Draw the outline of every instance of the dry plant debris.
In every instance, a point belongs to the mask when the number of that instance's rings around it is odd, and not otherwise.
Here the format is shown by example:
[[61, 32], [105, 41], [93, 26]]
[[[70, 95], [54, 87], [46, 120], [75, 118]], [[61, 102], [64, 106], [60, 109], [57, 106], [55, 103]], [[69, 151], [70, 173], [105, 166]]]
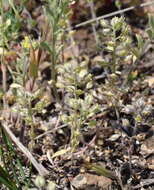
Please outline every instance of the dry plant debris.
[[[139, 7], [139, 3], [150, 3], [150, 0], [136, 1], [130, 0], [120, 1], [106, 0], [102, 1], [94, 0], [63, 1], [51, 0], [28, 0], [24, 1], [14, 0], [0, 0], [0, 78], [0, 121], [1, 125], [0, 136], [0, 189], [19, 190], [43, 190], [106, 189], [117, 190], [144, 189], [151, 190], [154, 186], [154, 68], [153, 58], [154, 54], [154, 21], [153, 14], [154, 6]], [[74, 28], [78, 24], [91, 19], [120, 10], [119, 15]], [[130, 11], [124, 13], [121, 9], [136, 6]]]

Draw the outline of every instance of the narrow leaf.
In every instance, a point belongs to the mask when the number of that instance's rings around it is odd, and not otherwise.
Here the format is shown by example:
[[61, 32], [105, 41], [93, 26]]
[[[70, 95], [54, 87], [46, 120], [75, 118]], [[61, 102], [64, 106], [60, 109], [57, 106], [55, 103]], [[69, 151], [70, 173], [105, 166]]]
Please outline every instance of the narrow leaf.
[[117, 178], [114, 173], [113, 175], [113, 171], [112, 173], [110, 170], [108, 170], [105, 168], [99, 165], [93, 164], [86, 162], [85, 165], [87, 168], [94, 171], [100, 175], [113, 179], [117, 179]]
[[29, 73], [30, 77], [35, 78], [39, 77], [38, 76], [38, 66], [39, 62], [38, 64], [37, 60], [34, 48], [33, 49], [31, 42], [30, 44], [30, 58]]

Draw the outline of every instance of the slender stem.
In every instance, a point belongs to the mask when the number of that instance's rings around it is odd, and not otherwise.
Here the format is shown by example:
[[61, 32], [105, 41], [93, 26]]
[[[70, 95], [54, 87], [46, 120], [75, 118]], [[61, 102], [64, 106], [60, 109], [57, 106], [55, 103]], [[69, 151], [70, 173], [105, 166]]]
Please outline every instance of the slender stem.
[[116, 32], [114, 29], [113, 33], [114, 47], [112, 54], [112, 67], [111, 68], [113, 73], [115, 73], [116, 69]]
[[53, 52], [54, 52], [52, 56], [51, 72], [52, 82], [53, 92], [55, 97], [58, 103], [59, 101], [60, 103], [60, 100], [56, 85], [57, 79], [57, 72], [55, 66], [56, 68], [56, 62], [55, 57], [54, 53], [55, 55], [55, 43], [53, 43]]
[[52, 56], [51, 71], [52, 83], [53, 91], [55, 98], [57, 101], [58, 102], [60, 102], [60, 100], [56, 85], [57, 81], [57, 75], [56, 66], [57, 62], [56, 57], [57, 57], [56, 53], [57, 55], [56, 48], [57, 37], [57, 33], [56, 29], [57, 31], [57, 27], [56, 25], [58, 24], [55, 20], [52, 24], [52, 44], [51, 42], [52, 48]]
[[31, 100], [28, 105], [29, 116], [31, 120], [30, 136], [31, 140], [30, 145], [31, 152], [32, 151], [35, 144], [35, 126], [33, 116], [31, 104]]
[[7, 102], [6, 97], [5, 94], [6, 96], [7, 86], [7, 81], [6, 83], [7, 79], [6, 81], [7, 75], [6, 66], [4, 62], [3, 63], [4, 58], [3, 60], [3, 54], [2, 57], [1, 65], [2, 73], [2, 83], [4, 95], [3, 98], [3, 106], [5, 110], [7, 107]]
[[[78, 117], [78, 108], [74, 109], [74, 114], [75, 114], [74, 118], [72, 122], [71, 131], [72, 129], [71, 134], [71, 141], [72, 147], [70, 148], [72, 148], [71, 152], [73, 153], [76, 149], [77, 145], [78, 147], [79, 139], [79, 134], [80, 134], [79, 130], [81, 126], [81, 123]], [[76, 92], [77, 90], [77, 75], [75, 72], [74, 81], [74, 85], [75, 89], [74, 91], [74, 95], [76, 102], [78, 101], [79, 97]]]
[[[92, 19], [96, 19], [96, 14], [95, 13], [93, 0], [92, 2], [91, 0], [89, 4], [90, 8], [92, 17]], [[97, 45], [98, 45], [98, 39], [96, 29], [95, 23], [92, 23], [92, 27], [95, 40]], [[96, 21], [97, 26], [98, 25], [98, 21]]]
[[[7, 87], [7, 74], [4, 55], [4, 45], [5, 41], [4, 36], [4, 29], [3, 26], [1, 30], [2, 36], [2, 41], [3, 51], [1, 57], [1, 61], [2, 77], [2, 83], [4, 95], [3, 98], [3, 106], [5, 110], [7, 107], [7, 103], [5, 95], [6, 95]], [[4, 17], [3, 4], [3, 0], [1, 0], [0, 3], [1, 10], [1, 14], [2, 26], [4, 25]]]

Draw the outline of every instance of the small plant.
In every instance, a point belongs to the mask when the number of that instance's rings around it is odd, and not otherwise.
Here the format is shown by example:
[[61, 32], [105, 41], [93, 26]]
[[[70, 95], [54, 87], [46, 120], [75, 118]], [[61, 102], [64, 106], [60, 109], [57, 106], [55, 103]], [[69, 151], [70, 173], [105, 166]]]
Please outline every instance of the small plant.
[[0, 2], [0, 28], [1, 30], [0, 35], [0, 39], [1, 53], [0, 51], [1, 61], [2, 77], [3, 91], [4, 95], [3, 96], [3, 107], [6, 107], [7, 105], [6, 99], [5, 95], [7, 90], [7, 73], [6, 62], [5, 57], [9, 47], [8, 44], [9, 40], [12, 40], [12, 35], [11, 37], [10, 32], [12, 32], [12, 27], [11, 25], [13, 21], [11, 18], [11, 15], [8, 16], [6, 12], [4, 12], [4, 1], [2, 0]]
[[[127, 130], [130, 137], [137, 134], [145, 130], [146, 132], [148, 126], [152, 125], [153, 121], [153, 120], [149, 119], [151, 118], [150, 115], [151, 115], [153, 110], [153, 106], [149, 104], [145, 101], [145, 98], [141, 97], [139, 98], [135, 98], [132, 103], [133, 104], [127, 104], [126, 107], [125, 105], [121, 111], [126, 114], [131, 114], [134, 122], [132, 128], [132, 129], [129, 134], [129, 129], [131, 125], [129, 121], [127, 122], [124, 121], [123, 125], [126, 132], [127, 134]], [[125, 123], [127, 123], [126, 127], [125, 124]]]
[[19, 103], [15, 106], [11, 106], [11, 111], [14, 112], [18, 113], [19, 117], [25, 122], [26, 126], [30, 126], [30, 136], [31, 140], [30, 144], [31, 150], [34, 145], [35, 129], [35, 114], [39, 112], [44, 108], [47, 104], [46, 100], [43, 97], [40, 102], [33, 107], [32, 102], [38, 98], [42, 97], [44, 87], [37, 85], [37, 83], [39, 68], [40, 58], [38, 54], [39, 54], [39, 42], [30, 39], [30, 37], [26, 36], [24, 40], [21, 42], [20, 51], [22, 52], [20, 52], [22, 56], [17, 58], [13, 63], [12, 61], [12, 66], [14, 63], [14, 65], [13, 69], [9, 64], [7, 67], [11, 74], [12, 74], [13, 82], [10, 86], [10, 90], [14, 98], [14, 103], [18, 102]]
[[[108, 59], [101, 59], [103, 60], [98, 62], [101, 66], [105, 68], [108, 74], [104, 84], [102, 84], [102, 93], [105, 98], [107, 103], [109, 107], [114, 107], [116, 114], [116, 115], [119, 120], [119, 109], [122, 105], [122, 101], [121, 97], [128, 91], [128, 86], [126, 89], [126, 84], [127, 84], [133, 80], [137, 75], [135, 71], [134, 73], [134, 66], [136, 66], [137, 62], [142, 54], [142, 53], [144, 42], [140, 35], [136, 35], [136, 46], [132, 39], [129, 26], [128, 25], [125, 21], [124, 17], [113, 17], [110, 22], [103, 20], [100, 23], [103, 28], [101, 32], [99, 34], [100, 39], [103, 43], [103, 46], [101, 43], [101, 45], [104, 49], [102, 50], [108, 52]], [[123, 73], [121, 72], [121, 68], [123, 68]], [[124, 76], [124, 78], [123, 79], [119, 76]]]
[[47, 182], [44, 177], [40, 176], [37, 176], [34, 180], [34, 185], [33, 186], [35, 187], [30, 188], [26, 187], [22, 187], [22, 190], [55, 190], [56, 189], [56, 185], [53, 181], [49, 181]]
[[[24, 137], [24, 128], [28, 136], [26, 143], [31, 152], [38, 150], [43, 142], [45, 147], [40, 154], [46, 152], [48, 138], [38, 141], [43, 136], [47, 134], [54, 146], [48, 148], [53, 150], [60, 148], [56, 146], [62, 145], [64, 149], [60, 149], [50, 157], [50, 149], [47, 153], [45, 157], [46, 166], [55, 170], [57, 174], [60, 172], [60, 177], [65, 169], [63, 166], [59, 168], [58, 161], [61, 162], [61, 155], [71, 152], [67, 158], [77, 151], [79, 147], [84, 146], [89, 137], [89, 131], [93, 130], [96, 135], [91, 142], [93, 142], [98, 136], [96, 128], [99, 124], [103, 129], [103, 133], [108, 133], [108, 124], [115, 124], [114, 120], [118, 123], [121, 128], [125, 130], [129, 137], [129, 145], [133, 144], [132, 137], [137, 134], [139, 130], [143, 130], [142, 125], [150, 127], [153, 123], [153, 119], [151, 119], [151, 113], [154, 109], [145, 99], [134, 96], [128, 103], [124, 101], [124, 95], [132, 95], [130, 84], [136, 81], [138, 74], [136, 67], [138, 62], [144, 53], [146, 43], [151, 43], [154, 37], [154, 19], [149, 15], [149, 27], [147, 31], [148, 36], [146, 41], [138, 34], [132, 38], [132, 34], [129, 26], [125, 21], [124, 17], [115, 17], [108, 21], [106, 20], [99, 21], [96, 17], [95, 10], [95, 0], [86, 0], [81, 7], [84, 7], [88, 1], [91, 13], [92, 21], [96, 20], [96, 27], [93, 21], [92, 27], [97, 49], [94, 53], [103, 57], [98, 63], [103, 71], [103, 80], [101, 84], [94, 81], [92, 75], [89, 71], [89, 67], [95, 62], [92, 55], [90, 61], [86, 55], [78, 57], [77, 44], [70, 54], [65, 52], [65, 46], [68, 47], [68, 39], [71, 35], [70, 46], [73, 47], [78, 35], [73, 38], [71, 28], [69, 21], [69, 17], [71, 13], [71, 8], [78, 13], [78, 1], [58, 0], [46, 0], [42, 1], [24, 0], [20, 1], [6, 0], [0, 0], [0, 55], [1, 61], [0, 70], [2, 73], [2, 89], [0, 89], [0, 101], [1, 121], [0, 139], [1, 143], [0, 148], [0, 185], [4, 188], [11, 190], [55, 190], [57, 187], [56, 182], [47, 180], [42, 176], [49, 173], [41, 164], [36, 163], [34, 158], [27, 148], [23, 144], [22, 138], [18, 139], [13, 133], [15, 141], [6, 129], [20, 130], [21, 137]], [[86, 162], [87, 168], [112, 179], [119, 180], [112, 172], [103, 168], [96, 164], [90, 164]], [[95, 152], [98, 146], [101, 146], [102, 153], [109, 154], [105, 149], [106, 144], [109, 150], [112, 146], [111, 138], [108, 138], [114, 129], [109, 134], [104, 134], [103, 139], [106, 143], [94, 147], [94, 151], [98, 157], [103, 155]], [[29, 159], [41, 176], [37, 176], [35, 180], [31, 173], [31, 166], [25, 164], [22, 160], [22, 156], [16, 153], [20, 150]], [[79, 36], [84, 34], [85, 40], [88, 45], [91, 37], [90, 30], [84, 30], [79, 31]], [[38, 15], [37, 10], [44, 22], [43, 27], [39, 27]], [[59, 143], [63, 137], [70, 133], [70, 135], [66, 142]], [[40, 133], [45, 128], [51, 128], [36, 138], [36, 132]], [[51, 76], [42, 77], [46, 71], [46, 64]], [[116, 0], [116, 6], [120, 9], [122, 5], [121, 1]], [[34, 3], [35, 10], [29, 10], [30, 2]], [[131, 147], [128, 152], [131, 170]], [[117, 159], [119, 165], [128, 158]], [[107, 162], [112, 160], [104, 156], [101, 160]], [[13, 116], [16, 112], [18, 122], [14, 121]], [[127, 131], [128, 126], [133, 130], [130, 135]], [[39, 155], [41, 160], [44, 164], [44, 156]], [[65, 58], [65, 53], [70, 57], [66, 62]], [[25, 19], [27, 13], [27, 19], [22, 23], [22, 15]], [[27, 29], [24, 38], [22, 31]], [[69, 142], [67, 149], [65, 145], [69, 138]], [[119, 139], [124, 137], [119, 135], [117, 143], [119, 143]], [[77, 24], [73, 29], [77, 29], [80, 25]], [[60, 140], [53, 137], [60, 135]], [[114, 112], [110, 118], [109, 111]], [[58, 156], [60, 159], [51, 160]], [[120, 118], [122, 114], [127, 118]], [[10, 118], [6, 117], [8, 111]], [[34, 30], [37, 35], [33, 36]], [[34, 16], [37, 20], [32, 20]], [[9, 127], [7, 129], [3, 123]], [[38, 143], [35, 150], [36, 141]], [[63, 126], [66, 127], [63, 132]], [[50, 167], [49, 162], [53, 165]], [[27, 10], [23, 5], [27, 6]], [[25, 23], [26, 27], [22, 27]], [[62, 127], [58, 125], [62, 123]], [[14, 146], [18, 146], [19, 150]]]
[[102, 61], [102, 66], [106, 66], [110, 68], [112, 73], [114, 73], [119, 70], [118, 69], [122, 62], [127, 58], [131, 56], [132, 59], [134, 55], [133, 54], [131, 51], [130, 46], [132, 49], [132, 41], [130, 35], [130, 31], [129, 27], [125, 22], [123, 17], [117, 18], [119, 17], [115, 17], [111, 20], [110, 24], [106, 22], [108, 21], [103, 20], [102, 19], [101, 24], [103, 28], [102, 32], [99, 35], [104, 44], [103, 45], [106, 51], [110, 53], [111, 57], [112, 58], [108, 61]]
[[[2, 73], [3, 95], [2, 93], [3, 103], [3, 108], [1, 111], [2, 114], [8, 107], [8, 102], [6, 98], [7, 94], [8, 87], [7, 82], [7, 72], [12, 63], [18, 58], [17, 53], [13, 50], [11, 50], [10, 46], [10, 42], [12, 41], [16, 42], [19, 32], [21, 25], [20, 21], [21, 21], [17, 10], [12, 1], [13, 0], [7, 1], [0, 0], [0, 5], [0, 47], [1, 65]], [[0, 183], [2, 187], [6, 186], [5, 187], [10, 190], [16, 190], [20, 189], [22, 185], [28, 186], [29, 182], [30, 182], [29, 177], [29, 176], [25, 174], [23, 162], [22, 164], [20, 156], [17, 156], [17, 151], [13, 144], [12, 143], [9, 137], [6, 133], [1, 126], [0, 134], [1, 138], [0, 155], [1, 164], [0, 168], [1, 172]], [[1, 120], [8, 120], [2, 116]], [[8, 6], [9, 11], [5, 10], [6, 6]]]
[[154, 17], [150, 15], [147, 17], [149, 17], [148, 21], [149, 21], [147, 30], [146, 31], [150, 40], [153, 40], [154, 36]]
[[68, 124], [70, 126], [71, 130], [71, 138], [70, 140], [72, 152], [74, 152], [76, 149], [80, 141], [81, 135], [81, 131], [84, 130], [88, 130], [88, 128], [95, 127], [96, 125], [96, 121], [94, 120], [89, 120], [93, 115], [99, 111], [99, 107], [97, 103], [94, 103], [94, 99], [92, 95], [91, 89], [93, 84], [92, 85], [92, 80], [91, 76], [88, 72], [87, 62], [81, 62], [79, 65], [77, 62], [73, 61], [72, 63], [69, 62], [64, 64], [64, 66], [59, 67], [59, 71], [61, 74], [62, 78], [59, 78], [59, 83], [56, 85], [58, 85], [66, 90], [68, 99], [67, 97], [65, 100], [65, 104], [69, 109], [69, 115], [67, 114], [62, 114], [61, 118], [62, 118], [63, 122]]
[[[46, 27], [43, 32], [43, 36], [46, 38], [42, 43], [42, 47], [46, 49], [49, 53], [51, 57], [51, 83], [53, 91], [54, 96], [59, 103], [60, 100], [59, 95], [57, 89], [56, 82], [57, 84], [57, 76], [58, 72], [57, 71], [58, 63], [60, 63], [60, 56], [62, 49], [63, 45], [62, 41], [64, 34], [64, 29], [65, 29], [67, 25], [67, 21], [69, 13], [69, 1], [65, 0], [64, 1], [50, 0], [46, 0], [46, 5], [44, 11], [46, 16], [45, 20], [46, 24]], [[50, 35], [48, 34], [49, 32], [50, 34]]]

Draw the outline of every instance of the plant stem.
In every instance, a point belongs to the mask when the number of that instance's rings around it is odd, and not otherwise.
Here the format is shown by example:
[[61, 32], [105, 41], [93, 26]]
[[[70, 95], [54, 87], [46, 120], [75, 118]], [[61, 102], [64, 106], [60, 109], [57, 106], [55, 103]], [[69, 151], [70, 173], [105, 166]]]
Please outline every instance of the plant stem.
[[56, 64], [57, 64], [56, 57], [56, 35], [54, 30], [53, 28], [52, 37], [52, 53], [53, 51], [52, 55], [52, 59], [51, 70], [52, 84], [54, 96], [57, 102], [60, 102], [60, 100], [56, 85], [57, 81], [57, 77]]
[[[4, 45], [5, 41], [4, 38], [5, 40], [4, 35], [4, 33], [3, 26], [1, 30], [2, 36], [2, 40], [3, 44], [2, 42], [3, 46], [2, 44], [3, 48], [3, 51], [1, 57], [1, 61], [2, 77], [2, 83], [4, 95], [3, 98], [3, 106], [5, 110], [7, 107], [7, 103], [5, 95], [6, 95], [7, 86], [6, 77], [7, 79], [7, 74], [5, 62], [4, 53]], [[4, 17], [3, 4], [3, 0], [1, 0], [0, 3], [1, 10], [1, 14], [2, 26], [4, 25]]]

